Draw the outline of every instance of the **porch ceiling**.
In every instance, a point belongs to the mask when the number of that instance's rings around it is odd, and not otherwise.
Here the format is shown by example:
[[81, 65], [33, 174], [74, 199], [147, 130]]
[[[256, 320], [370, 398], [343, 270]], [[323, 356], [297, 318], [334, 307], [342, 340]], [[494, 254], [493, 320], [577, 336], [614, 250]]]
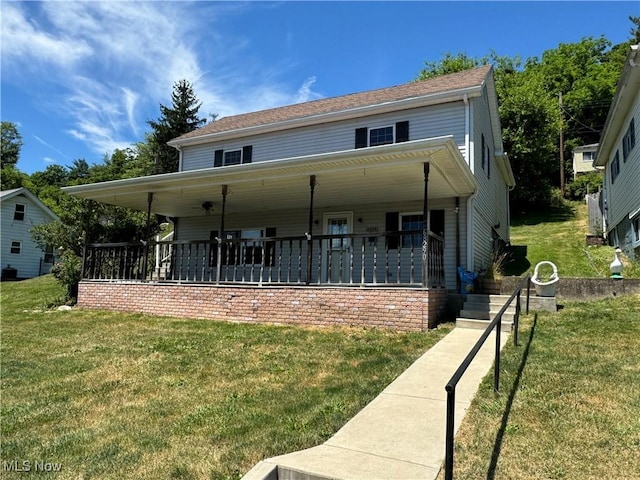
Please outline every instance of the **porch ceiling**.
[[440, 137], [390, 145], [234, 166], [213, 168], [69, 187], [63, 189], [72, 195], [143, 211], [147, 210], [148, 192], [153, 192], [152, 213], [175, 217], [203, 215], [202, 202], [211, 201], [217, 211], [221, 204], [221, 185], [228, 185], [226, 212], [231, 213], [245, 211], [265, 211], [307, 206], [309, 202], [309, 175], [316, 175], [314, 205], [319, 208], [350, 204], [364, 204], [384, 200], [405, 201], [421, 199], [424, 191], [423, 163], [430, 162], [429, 198], [438, 198], [469, 195], [476, 190], [477, 184], [452, 137]]

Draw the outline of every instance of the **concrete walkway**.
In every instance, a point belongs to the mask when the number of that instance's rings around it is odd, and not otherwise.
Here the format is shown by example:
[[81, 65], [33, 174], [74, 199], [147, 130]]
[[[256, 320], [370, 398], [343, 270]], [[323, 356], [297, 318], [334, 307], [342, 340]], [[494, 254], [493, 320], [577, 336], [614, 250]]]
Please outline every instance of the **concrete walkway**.
[[[435, 479], [443, 465], [445, 452], [446, 396], [445, 385], [484, 331], [457, 327], [421, 357], [394, 381], [385, 390], [322, 445], [305, 450], [268, 459], [259, 463], [244, 476], [244, 480], [263, 480], [386, 479]], [[456, 388], [455, 430], [457, 431], [483, 377], [490, 371], [494, 359], [495, 339], [494, 333], [487, 340]], [[501, 348], [506, 342], [509, 335], [504, 332], [501, 336]]]

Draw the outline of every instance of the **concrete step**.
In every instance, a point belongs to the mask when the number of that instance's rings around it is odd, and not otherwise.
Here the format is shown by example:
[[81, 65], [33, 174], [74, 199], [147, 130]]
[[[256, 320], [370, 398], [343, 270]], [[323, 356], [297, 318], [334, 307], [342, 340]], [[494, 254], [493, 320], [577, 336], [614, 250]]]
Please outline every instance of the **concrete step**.
[[[476, 319], [472, 318], [464, 318], [460, 317], [456, 319], [456, 328], [461, 328], [478, 329], [485, 330], [488, 326], [490, 322], [489, 320]], [[513, 325], [513, 321], [507, 321], [503, 318], [501, 326], [501, 331], [508, 333], [512, 331]]]
[[[498, 314], [499, 310], [479, 310], [471, 308], [466, 308], [466, 304], [465, 307], [462, 311], [461, 309], [459, 316], [465, 318], [469, 318], [485, 320], [492, 320]], [[502, 316], [503, 321], [513, 321], [515, 316], [515, 310], [511, 312], [512, 311], [507, 310]]]

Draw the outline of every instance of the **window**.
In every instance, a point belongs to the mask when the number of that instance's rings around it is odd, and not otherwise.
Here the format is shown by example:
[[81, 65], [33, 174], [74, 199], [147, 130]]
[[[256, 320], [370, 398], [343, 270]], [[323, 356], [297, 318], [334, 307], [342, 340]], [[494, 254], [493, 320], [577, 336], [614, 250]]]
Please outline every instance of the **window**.
[[21, 250], [22, 242], [20, 241], [12, 241], [11, 244], [10, 253], [13, 254], [17, 254], [17, 255], [21, 254]]
[[243, 164], [252, 162], [252, 145], [242, 147], [242, 149], [227, 150], [219, 149], [214, 152], [214, 167], [226, 166]]
[[[264, 257], [265, 266], [275, 266], [275, 260], [276, 242], [272, 240], [268, 241], [257, 240], [255, 241], [234, 242], [224, 243], [221, 248], [222, 258], [222, 265], [261, 265]], [[276, 228], [273, 227], [264, 229], [247, 229], [241, 230], [225, 231], [224, 240], [245, 239], [260, 239], [266, 237], [272, 238], [276, 236]], [[212, 268], [217, 265], [217, 244], [215, 240], [218, 236], [218, 230], [209, 232], [212, 245], [209, 257], [209, 263]]]
[[490, 178], [490, 148], [489, 144], [485, 140], [484, 134], [482, 134], [481, 137], [482, 159], [481, 160], [483, 172], [484, 170], [487, 174], [487, 177]]
[[639, 216], [632, 220], [632, 223], [634, 235], [634, 242], [640, 242], [640, 216]]
[[635, 122], [633, 118], [632, 118], [629, 125], [628, 129], [624, 135], [622, 143], [623, 145], [623, 160], [625, 163], [630, 153], [635, 146]]
[[234, 150], [232, 151], [225, 151], [224, 154], [224, 165], [234, 165], [241, 164], [241, 150]]
[[485, 170], [487, 161], [486, 154], [487, 156], [487, 151], [485, 145], [485, 138], [483, 134], [481, 136], [481, 147], [482, 155], [481, 164], [483, 171]]
[[611, 177], [611, 183], [613, 184], [615, 181], [617, 177], [620, 172], [619, 157], [619, 151], [616, 151], [616, 153], [610, 167]]
[[363, 148], [381, 145], [397, 143], [409, 141], [409, 121], [402, 121], [394, 124], [380, 127], [371, 128], [365, 127], [355, 129], [355, 148]]
[[587, 151], [583, 152], [583, 159], [582, 157], [583, 162], [585, 162], [592, 163], [595, 158], [595, 152], [591, 151]]
[[369, 130], [369, 146], [374, 146], [394, 143], [394, 130], [393, 126], [386, 126], [388, 127], [373, 128]]
[[44, 252], [44, 258], [43, 262], [49, 264], [54, 263], [54, 251], [53, 246], [47, 246]]
[[14, 216], [14, 220], [23, 221], [24, 221], [26, 209], [26, 205], [16, 203], [18, 204], [15, 204]]
[[401, 231], [414, 230], [421, 230], [418, 232], [406, 235], [402, 235], [402, 247], [407, 248], [413, 247], [418, 248], [422, 248], [423, 233], [422, 235], [423, 223], [423, 214], [401, 214]]

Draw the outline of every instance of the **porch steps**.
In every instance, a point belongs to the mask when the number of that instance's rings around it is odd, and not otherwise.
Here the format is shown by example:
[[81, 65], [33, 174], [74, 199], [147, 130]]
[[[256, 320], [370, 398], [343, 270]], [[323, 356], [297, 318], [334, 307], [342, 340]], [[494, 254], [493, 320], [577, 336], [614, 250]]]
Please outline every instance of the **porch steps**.
[[[456, 319], [456, 327], [478, 329], [485, 329], [491, 321], [509, 299], [509, 295], [468, 294], [463, 305], [463, 307]], [[502, 332], [510, 332], [513, 326], [516, 308], [513, 301], [502, 316]]]

